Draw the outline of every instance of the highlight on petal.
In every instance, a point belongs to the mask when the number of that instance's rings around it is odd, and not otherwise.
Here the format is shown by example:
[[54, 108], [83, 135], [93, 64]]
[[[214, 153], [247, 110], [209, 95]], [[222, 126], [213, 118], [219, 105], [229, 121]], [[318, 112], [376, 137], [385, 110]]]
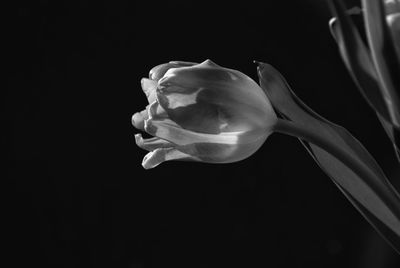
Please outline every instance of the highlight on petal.
[[149, 153], [145, 156], [143, 160], [142, 165], [145, 169], [149, 169], [153, 168], [157, 166], [163, 162], [173, 160], [187, 160], [198, 161], [198, 159], [197, 158], [190, 155], [184, 153], [174, 148], [159, 148]]
[[145, 121], [145, 131], [154, 136], [159, 137], [170, 142], [181, 151], [195, 157], [203, 162], [214, 163], [230, 163], [242, 160], [248, 157], [257, 151], [265, 141], [272, 131], [265, 129], [261, 131], [224, 132], [217, 134], [209, 134], [199, 133], [183, 129], [170, 119], [156, 120], [150, 118]]
[[152, 151], [158, 148], [164, 148], [173, 147], [175, 146], [171, 143], [165, 140], [155, 137], [147, 139], [144, 139], [141, 134], [136, 134], [135, 137], [135, 139], [137, 146], [143, 149], [148, 151]]
[[193, 62], [181, 61], [171, 61], [168, 63], [176, 65], [176, 67], [180, 67], [191, 66], [198, 64], [198, 63]]
[[131, 121], [134, 127], [143, 131], [144, 131], [144, 121], [148, 119], [149, 118], [148, 113], [148, 107], [147, 105], [146, 109], [140, 112], [136, 113], [132, 116]]
[[181, 107], [185, 107], [194, 104], [196, 104], [198, 95], [204, 88], [201, 88], [201, 87], [189, 94], [180, 93], [178, 92], [174, 93], [174, 92], [167, 95], [166, 94], [166, 99], [168, 99], [167, 106], [168, 109], [175, 109]]
[[161, 79], [169, 69], [173, 68], [177, 68], [181, 67], [190, 66], [197, 64], [197, 63], [192, 62], [176, 61], [171, 61], [171, 62], [163, 64], [161, 64], [151, 69], [149, 73], [149, 78], [155, 81], [157, 81]]
[[253, 137], [247, 133], [241, 136], [237, 144], [234, 145], [217, 143], [196, 143], [189, 146], [182, 146], [180, 149], [185, 152], [195, 155], [203, 162], [212, 163], [231, 163], [239, 161], [244, 159], [255, 153], [262, 145], [268, 137], [270, 133], [262, 133], [265, 135], [255, 135]]
[[245, 133], [244, 131], [240, 132], [222, 132], [219, 134], [212, 134], [198, 133], [184, 129], [171, 120], [170, 119], [158, 120], [154, 120], [150, 118], [144, 122], [144, 128], [146, 132], [152, 135], [169, 141], [181, 146], [189, 145], [195, 143], [212, 143], [229, 144], [233, 145], [238, 144], [239, 140], [239, 136]]
[[142, 89], [146, 95], [147, 98], [149, 103], [151, 103], [155, 101], [156, 100], [156, 96], [157, 82], [146, 78], [142, 78], [141, 81], [141, 85]]

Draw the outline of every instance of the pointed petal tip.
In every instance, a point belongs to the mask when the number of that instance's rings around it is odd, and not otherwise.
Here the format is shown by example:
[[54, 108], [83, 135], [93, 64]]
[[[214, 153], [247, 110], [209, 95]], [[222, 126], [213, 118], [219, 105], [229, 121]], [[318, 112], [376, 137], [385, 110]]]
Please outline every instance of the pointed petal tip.
[[257, 69], [259, 73], [263, 71], [268, 68], [271, 69], [275, 70], [273, 69], [275, 69], [271, 64], [255, 60], [253, 62], [257, 65]]
[[262, 61], [254, 60], [253, 59], [253, 63], [257, 65], [259, 66], [257, 67], [271, 66], [270, 64]]
[[253, 63], [256, 64], [257, 68], [257, 71], [260, 72], [263, 67], [263, 62], [255, 60], [253, 60]]
[[200, 65], [215, 67], [220, 67], [220, 66], [211, 60], [210, 59], [206, 59], [206, 60], [199, 64]]

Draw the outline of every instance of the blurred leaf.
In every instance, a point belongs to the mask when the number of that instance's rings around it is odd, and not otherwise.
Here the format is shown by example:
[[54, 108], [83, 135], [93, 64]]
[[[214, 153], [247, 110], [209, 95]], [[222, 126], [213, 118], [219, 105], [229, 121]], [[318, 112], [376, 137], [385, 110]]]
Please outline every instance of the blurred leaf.
[[332, 19], [330, 22], [331, 32], [338, 44], [341, 55], [349, 71], [361, 92], [371, 106], [383, 117], [390, 122], [390, 117], [377, 81], [377, 75], [368, 50], [365, 46], [358, 31], [349, 18], [342, 10], [338, 10], [337, 18]]
[[382, 1], [372, 0], [364, 0], [362, 1], [364, 12], [364, 19], [367, 32], [368, 41], [372, 54], [373, 61], [377, 71], [383, 95], [387, 101], [388, 108], [391, 114], [392, 119], [391, 123], [397, 128], [400, 129], [400, 60], [397, 55], [393, 39], [388, 28], [386, 17], [385, 9]]
[[385, 4], [386, 17], [387, 25], [390, 30], [392, 39], [393, 39], [394, 45], [395, 48], [397, 53], [398, 59], [400, 62], [400, 0], [384, 0]]
[[378, 114], [378, 117], [383, 127], [391, 140], [392, 140], [398, 161], [400, 162], [400, 131], [394, 127]]
[[271, 102], [279, 115], [283, 118], [305, 126], [311, 131], [336, 144], [361, 161], [365, 166], [374, 176], [374, 181], [367, 178], [361, 178], [341, 162], [341, 160], [336, 158], [327, 152], [315, 145], [302, 140], [301, 141], [317, 163], [339, 188], [350, 201], [387, 241], [400, 253], [400, 198], [398, 194], [392, 186], [379, 166], [373, 158], [363, 146], [347, 130], [328, 121], [317, 114], [304, 104], [291, 90], [285, 80], [279, 72], [270, 65], [263, 63], [259, 63], [258, 70], [258, 74], [261, 86], [268, 96]]
[[395, 127], [395, 120], [392, 105], [390, 98], [385, 97], [385, 89], [380, 85], [378, 75], [368, 49], [365, 45], [360, 35], [348, 14], [350, 12], [345, 10], [340, 0], [329, 1], [332, 10], [336, 17], [330, 21], [331, 32], [338, 44], [341, 55], [353, 79], [364, 97], [377, 114], [385, 130], [392, 141], [399, 160], [400, 160], [400, 145], [398, 137], [400, 130]]

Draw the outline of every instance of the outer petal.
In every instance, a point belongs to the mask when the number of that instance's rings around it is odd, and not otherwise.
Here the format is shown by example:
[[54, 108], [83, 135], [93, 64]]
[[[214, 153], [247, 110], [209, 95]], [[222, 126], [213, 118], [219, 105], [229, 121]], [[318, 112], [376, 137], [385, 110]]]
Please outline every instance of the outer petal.
[[183, 129], [173, 121], [169, 119], [159, 120], [155, 120], [149, 119], [144, 122], [144, 127], [146, 132], [154, 136], [162, 138], [172, 142], [180, 146], [189, 145], [195, 143], [211, 143], [228, 144], [233, 145], [237, 144], [239, 140], [239, 136], [246, 132], [223, 132], [219, 134], [210, 134], [198, 133], [188, 130]]
[[264, 142], [270, 133], [270, 132], [259, 133], [243, 132], [245, 133], [231, 132], [222, 133], [217, 135], [211, 134], [206, 134], [198, 133], [182, 129], [172, 121], [168, 119], [164, 120], [154, 120], [150, 119], [145, 121], [145, 130], [150, 134], [172, 142], [180, 151], [197, 158], [204, 162], [215, 163], [228, 163], [238, 161], [247, 158], [258, 150]]
[[162, 148], [171, 148], [175, 145], [165, 140], [155, 137], [147, 139], [143, 139], [142, 135], [140, 134], [136, 134], [135, 137], [135, 139], [137, 146], [145, 150], [150, 151], [157, 150], [155, 149]]
[[165, 161], [176, 160], [187, 160], [198, 161], [198, 159], [197, 158], [184, 153], [174, 148], [159, 148], [147, 154], [144, 158], [142, 164], [142, 166], [146, 169], [154, 168], [155, 167], [161, 163]]
[[189, 152], [193, 155], [195, 155], [204, 162], [213, 163], [230, 163], [242, 160], [249, 157], [253, 154], [260, 148], [267, 138], [268, 134], [264, 136], [258, 136], [254, 139], [247, 139], [242, 136], [239, 140], [238, 144], [234, 145], [227, 144], [213, 143], [197, 143], [193, 144], [190, 148], [183, 148]]
[[144, 93], [145, 93], [149, 103], [151, 103], [155, 101], [156, 99], [156, 94], [157, 82], [150, 79], [144, 78], [142, 78], [141, 81], [141, 86]]
[[149, 105], [148, 105], [145, 110], [142, 111], [134, 114], [131, 119], [131, 121], [134, 127], [143, 131], [144, 131], [144, 121], [148, 119], [149, 118], [148, 114], [148, 110]]
[[228, 132], [222, 132], [219, 134], [211, 134], [199, 133], [184, 129], [168, 118], [164, 116], [159, 104], [155, 102], [148, 109], [149, 115], [149, 119], [145, 121], [145, 131], [150, 134], [172, 143], [180, 151], [196, 158], [204, 162], [215, 163], [228, 163], [238, 161], [247, 158], [261, 147], [271, 131], [266, 130], [258, 131]]
[[157, 99], [170, 118], [183, 128], [199, 133], [216, 134], [223, 132], [234, 132], [251, 131], [255, 129], [267, 129], [275, 122], [276, 116], [268, 99], [260, 87], [251, 79], [245, 75], [237, 71], [221, 67], [208, 60], [200, 64], [194, 66], [170, 69], [159, 82], [159, 86], [157, 89]]
[[164, 76], [164, 75], [168, 70], [172, 68], [176, 68], [190, 66], [197, 64], [198, 63], [179, 61], [171, 61], [171, 62], [159, 65], [151, 69], [149, 73], [149, 78], [153, 80], [157, 81]]

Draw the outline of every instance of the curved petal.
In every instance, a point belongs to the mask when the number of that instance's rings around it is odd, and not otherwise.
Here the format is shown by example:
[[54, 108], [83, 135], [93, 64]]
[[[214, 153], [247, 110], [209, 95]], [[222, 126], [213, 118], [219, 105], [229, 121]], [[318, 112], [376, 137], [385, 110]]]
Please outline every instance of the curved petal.
[[255, 153], [265, 141], [271, 132], [264, 132], [261, 136], [260, 133], [244, 132], [232, 132], [222, 133], [217, 135], [197, 133], [183, 129], [177, 125], [172, 121], [168, 119], [162, 120], [154, 120], [150, 119], [145, 121], [145, 131], [150, 134], [168, 141], [174, 144], [174, 146], [182, 152], [197, 158], [199, 161], [211, 163], [229, 163], [239, 161], [244, 159]]
[[247, 76], [237, 71], [221, 67], [208, 60], [200, 64], [194, 66], [170, 69], [159, 82], [157, 90], [157, 99], [160, 104], [168, 114], [169, 118], [185, 129], [199, 133], [216, 134], [223, 132], [250, 131], [257, 129], [267, 129], [275, 122], [276, 116], [269, 101], [261, 88], [251, 79]]
[[254, 139], [248, 138], [244, 138], [244, 136], [241, 136], [237, 144], [233, 145], [229, 144], [213, 143], [196, 143], [189, 146], [184, 147], [180, 148], [181, 150], [197, 157], [203, 162], [212, 163], [230, 163], [239, 161], [247, 158], [253, 154], [259, 149], [265, 141], [269, 135], [261, 136], [257, 135]]
[[142, 111], [134, 114], [131, 119], [132, 125], [136, 128], [141, 130], [144, 131], [144, 121], [148, 119], [149, 117], [148, 113], [148, 109], [149, 105], [148, 105], [145, 110]]
[[[171, 143], [162, 142], [162, 146], [168, 147], [173, 145], [176, 149], [186, 154], [197, 158], [199, 161], [213, 163], [230, 163], [245, 159], [258, 150], [270, 134], [271, 130], [264, 129], [252, 131], [222, 132], [218, 134], [211, 134], [199, 133], [184, 129], [173, 121], [169, 119], [164, 110], [158, 102], [154, 102], [148, 108], [149, 119], [145, 121], [144, 130], [151, 135]], [[148, 142], [160, 143], [155, 138]]]
[[197, 158], [184, 153], [174, 148], [159, 148], [147, 154], [144, 158], [142, 164], [142, 166], [146, 169], [154, 168], [163, 162], [167, 161], [176, 160], [187, 160], [198, 161], [198, 159]]
[[177, 68], [181, 67], [190, 66], [197, 64], [198, 63], [179, 61], [171, 61], [171, 62], [163, 64], [161, 64], [151, 69], [149, 73], [149, 78], [156, 81], [160, 80], [169, 69], [173, 68]]
[[194, 62], [180, 61], [171, 61], [168, 63], [173, 64], [175, 64], [180, 67], [190, 66], [198, 64], [199, 63]]
[[156, 100], [156, 96], [157, 82], [150, 79], [144, 78], [142, 78], [141, 81], [141, 86], [144, 93], [145, 93], [149, 103], [151, 103], [155, 101]]
[[239, 136], [245, 134], [245, 132], [222, 132], [218, 135], [210, 134], [198, 133], [188, 130], [183, 129], [173, 121], [169, 119], [154, 120], [150, 118], [144, 122], [144, 128], [146, 132], [152, 135], [169, 141], [181, 146], [189, 145], [195, 143], [212, 143], [229, 144], [233, 145], [237, 144], [239, 140]]
[[155, 101], [146, 107], [148, 112], [148, 118], [151, 118], [155, 120], [161, 120], [168, 119], [168, 115], [161, 105], [157, 102], [159, 101]]
[[144, 139], [141, 134], [136, 134], [135, 137], [135, 139], [137, 146], [143, 149], [148, 151], [152, 151], [157, 149], [160, 148], [169, 148], [174, 147], [174, 144], [171, 143], [165, 140], [161, 139], [157, 137], [150, 138], [148, 139]]

